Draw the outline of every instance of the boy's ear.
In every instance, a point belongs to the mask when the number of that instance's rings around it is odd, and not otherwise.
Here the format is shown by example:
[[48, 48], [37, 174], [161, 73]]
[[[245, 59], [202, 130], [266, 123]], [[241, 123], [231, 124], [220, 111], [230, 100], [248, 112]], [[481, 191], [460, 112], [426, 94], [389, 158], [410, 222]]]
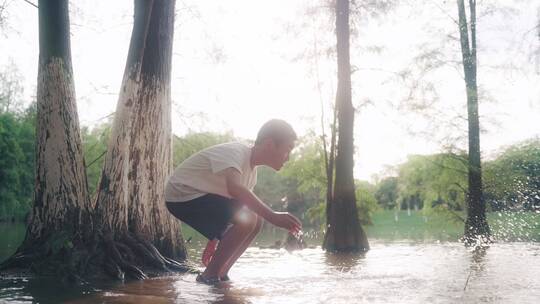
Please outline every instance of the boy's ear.
[[274, 143], [273, 139], [269, 138], [265, 138], [262, 143], [264, 148], [267, 149], [271, 149], [274, 144]]

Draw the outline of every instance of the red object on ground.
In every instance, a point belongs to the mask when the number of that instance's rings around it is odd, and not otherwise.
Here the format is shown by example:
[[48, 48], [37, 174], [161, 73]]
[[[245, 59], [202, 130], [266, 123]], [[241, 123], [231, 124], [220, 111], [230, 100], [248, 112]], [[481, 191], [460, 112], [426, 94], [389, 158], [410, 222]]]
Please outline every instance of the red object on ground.
[[204, 266], [208, 266], [209, 263], [212, 258], [215, 251], [217, 247], [218, 242], [220, 242], [216, 239], [213, 239], [208, 242], [205, 249], [204, 250], [202, 256], [202, 262]]

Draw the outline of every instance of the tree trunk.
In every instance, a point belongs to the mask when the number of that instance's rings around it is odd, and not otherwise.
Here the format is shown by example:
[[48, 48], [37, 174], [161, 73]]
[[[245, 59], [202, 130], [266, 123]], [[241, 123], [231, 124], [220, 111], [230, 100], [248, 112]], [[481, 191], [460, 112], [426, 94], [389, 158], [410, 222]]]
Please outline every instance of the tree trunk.
[[[173, 260], [186, 258], [186, 254], [179, 226], [166, 211], [163, 199], [165, 179], [171, 171], [170, 75], [174, 6], [174, 0], [151, 1], [136, 0], [133, 32], [114, 124], [95, 204], [91, 206], [84, 168], [74, 95], [69, 49], [69, 31], [67, 1], [43, 1], [40, 5], [40, 62], [38, 94], [38, 132], [36, 197], [32, 220], [26, 239], [17, 254], [1, 265], [0, 269], [16, 266], [23, 266], [35, 269], [42, 264], [43, 273], [73, 276], [101, 276], [103, 272], [123, 280], [125, 275], [138, 279], [147, 277], [143, 269], [188, 271], [192, 268]], [[92, 218], [89, 211], [92, 207], [94, 212]]]
[[469, 159], [468, 171], [467, 220], [466, 218], [465, 230], [463, 239], [466, 245], [473, 245], [479, 243], [490, 242], [490, 230], [486, 218], [486, 208], [483, 194], [480, 145], [480, 135], [478, 105], [477, 70], [476, 43], [476, 0], [469, 0], [470, 18], [470, 40], [465, 9], [464, 0], [458, 0], [459, 29], [467, 98], [468, 126], [468, 161]]
[[164, 189], [167, 178], [172, 172], [171, 98], [170, 93], [172, 49], [174, 26], [174, 1], [156, 1], [152, 10], [152, 15], [145, 48], [141, 73], [139, 95], [136, 97], [132, 116], [131, 143], [129, 159], [130, 169], [128, 176], [128, 186], [130, 190], [128, 222], [132, 232], [148, 237], [161, 252], [171, 257], [185, 258], [185, 251], [179, 225], [179, 221], [168, 212], [164, 203]]
[[[186, 252], [178, 221], [171, 217], [166, 209], [163, 195], [166, 177], [171, 173], [172, 160], [170, 107], [170, 79], [174, 17], [174, 0], [152, 1], [136, 0], [135, 5], [135, 19], [128, 57], [116, 112], [101, 179], [96, 197], [96, 206], [99, 219], [103, 224], [107, 250], [114, 254], [107, 262], [108, 271], [121, 277], [125, 273], [142, 279], [145, 275], [141, 268], [148, 265], [162, 270], [186, 268], [171, 259], [186, 259]], [[126, 259], [120, 253], [125, 247], [129, 248]]]
[[336, 25], [338, 72], [338, 83], [336, 100], [338, 117], [338, 139], [336, 161], [336, 172], [334, 188], [334, 196], [329, 209], [330, 213], [323, 246], [328, 251], [365, 251], [369, 249], [367, 238], [359, 222], [355, 193], [353, 170], [354, 163], [353, 159], [354, 149], [353, 137], [354, 121], [354, 109], [352, 105], [351, 88], [351, 75], [349, 45], [349, 0], [336, 0]]
[[[49, 268], [51, 259], [61, 260], [67, 265], [72, 257], [71, 248], [84, 246], [92, 230], [91, 209], [83, 156], [76, 103], [71, 58], [68, 4], [67, 0], [39, 1], [39, 56], [37, 98], [36, 149], [36, 160], [34, 204], [25, 239], [14, 255], [4, 263], [0, 267], [5, 268], [13, 266], [32, 267], [40, 272], [39, 264]], [[48, 269], [55, 271], [59, 269]]]
[[335, 157], [335, 148], [337, 124], [337, 107], [334, 107], [333, 116], [333, 122], [331, 126], [331, 137], [330, 150], [329, 157], [326, 151], [326, 143], [324, 146], [325, 150], [326, 176], [327, 177], [326, 182], [327, 186], [326, 199], [326, 224], [330, 223], [330, 218], [332, 202], [334, 197], [334, 191], [333, 186], [335, 169], [334, 171]]
[[128, 206], [129, 192], [127, 178], [129, 170], [129, 152], [131, 141], [130, 135], [133, 107], [140, 90], [140, 74], [153, 3], [149, 1], [135, 1], [135, 14], [133, 28], [127, 60], [112, 128], [101, 176], [95, 199], [97, 214], [97, 218], [107, 233], [115, 232], [120, 233], [128, 233]]

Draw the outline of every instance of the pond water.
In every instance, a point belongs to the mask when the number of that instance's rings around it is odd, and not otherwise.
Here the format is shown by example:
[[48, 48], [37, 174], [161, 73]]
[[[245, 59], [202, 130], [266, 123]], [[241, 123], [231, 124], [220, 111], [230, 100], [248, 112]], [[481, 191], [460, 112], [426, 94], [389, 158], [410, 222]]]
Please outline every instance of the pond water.
[[[0, 302], [19, 303], [459, 303], [536, 303], [540, 297], [540, 243], [520, 242], [496, 243], [484, 250], [468, 250], [459, 242], [388, 241], [371, 239], [371, 250], [364, 254], [329, 254], [317, 247], [291, 252], [281, 249], [265, 249], [254, 246], [249, 248], [230, 272], [231, 282], [210, 286], [195, 282], [195, 274], [173, 274], [141, 281], [121, 283], [110, 286], [75, 288], [65, 288], [55, 281], [12, 277], [4, 278], [0, 288]], [[197, 261], [203, 242], [197, 238], [188, 244], [192, 261]], [[263, 235], [258, 243], [269, 243], [270, 237]], [[319, 240], [310, 239], [313, 245]]]
[[67, 303], [536, 303], [540, 297], [540, 245], [531, 243], [512, 243], [496, 244], [485, 250], [470, 251], [458, 243], [446, 243], [386, 242], [372, 241], [372, 250], [363, 255], [342, 255], [328, 254], [317, 248], [290, 253], [284, 250], [249, 248], [231, 271], [232, 282], [213, 286], [195, 283], [195, 275], [174, 275], [118, 285], [109, 290], [78, 298]]

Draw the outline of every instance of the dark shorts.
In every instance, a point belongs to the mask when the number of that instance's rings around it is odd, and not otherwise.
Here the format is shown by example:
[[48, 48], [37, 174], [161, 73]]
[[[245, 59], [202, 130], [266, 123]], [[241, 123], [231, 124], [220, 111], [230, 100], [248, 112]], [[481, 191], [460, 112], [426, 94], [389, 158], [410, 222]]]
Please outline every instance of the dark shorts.
[[207, 194], [203, 196], [186, 202], [166, 202], [167, 209], [177, 218], [190, 226], [210, 240], [215, 239], [220, 239], [226, 230], [232, 222], [234, 215], [244, 206], [238, 201], [214, 194]]

